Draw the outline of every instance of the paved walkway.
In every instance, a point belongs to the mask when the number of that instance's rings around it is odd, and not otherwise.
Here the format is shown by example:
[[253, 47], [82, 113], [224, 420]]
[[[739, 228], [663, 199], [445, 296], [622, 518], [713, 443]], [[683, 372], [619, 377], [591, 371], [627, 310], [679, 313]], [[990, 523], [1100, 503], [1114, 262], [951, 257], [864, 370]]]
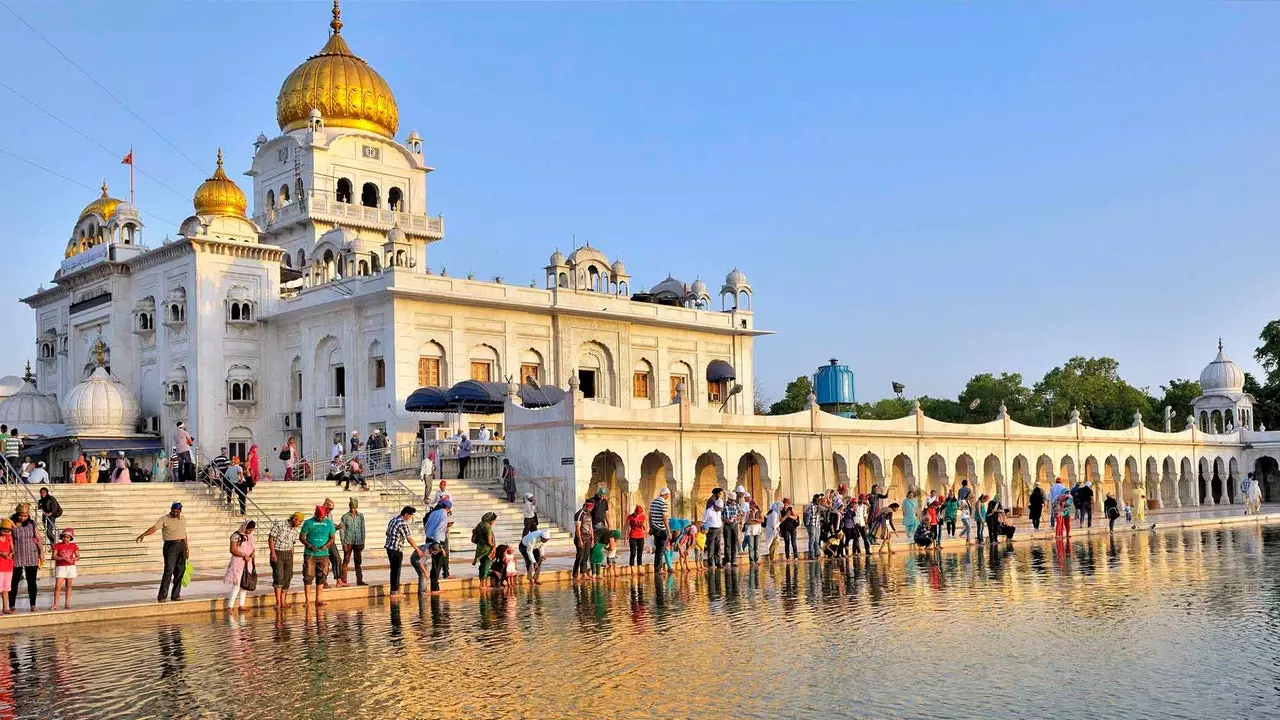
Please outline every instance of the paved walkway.
[[[37, 613], [29, 612], [24, 594], [18, 601], [18, 614], [0, 617], [0, 631], [49, 625], [223, 610], [228, 588], [221, 581], [223, 568], [198, 568], [180, 603], [156, 604], [159, 574], [134, 573], [88, 576], [78, 579], [73, 594], [74, 611], [50, 612], [52, 582], [46, 570], [41, 573]], [[1280, 522], [1280, 504], [1263, 505], [1261, 515], [1245, 516], [1240, 505], [1174, 509], [1149, 512], [1146, 525], [1158, 529]], [[365, 577], [368, 587], [331, 588], [325, 596], [336, 601], [384, 597], [389, 594], [389, 570], [384, 553], [378, 548], [371, 550]], [[476, 588], [475, 573], [468, 556], [455, 558], [452, 566], [454, 579], [442, 584], [442, 592], [458, 592]], [[568, 580], [573, 558], [567, 549], [561, 549], [546, 559], [543, 572], [544, 584]], [[1046, 521], [1038, 533], [1031, 530], [1029, 519], [1023, 518], [1017, 520], [1016, 542], [1050, 539], [1054, 536]], [[264, 562], [260, 567], [260, 590], [249, 600], [256, 608], [273, 605], [269, 570]], [[1096, 518], [1092, 528], [1073, 528], [1072, 538], [1106, 535], [1106, 520]], [[912, 541], [901, 533], [891, 544], [895, 552], [911, 551]], [[943, 542], [943, 552], [964, 549], [965, 540], [947, 537]], [[302, 603], [300, 567], [294, 579], [292, 603]], [[402, 572], [402, 583], [416, 584], [416, 575], [406, 560]], [[1131, 528], [1118, 520], [1116, 532], [1133, 532]], [[620, 560], [626, 562], [626, 548], [620, 548]], [[407, 592], [416, 592], [416, 587], [405, 586]], [[803, 549], [805, 541], [802, 531], [799, 540]]]

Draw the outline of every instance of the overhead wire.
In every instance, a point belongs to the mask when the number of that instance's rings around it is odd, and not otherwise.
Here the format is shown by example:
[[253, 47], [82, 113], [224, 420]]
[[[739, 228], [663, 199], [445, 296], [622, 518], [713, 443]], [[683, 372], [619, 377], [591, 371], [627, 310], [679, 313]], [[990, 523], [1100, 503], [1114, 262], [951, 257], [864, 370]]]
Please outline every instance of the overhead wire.
[[0, 0], [0, 6], [10, 13], [24, 26], [40, 39], [108, 96], [123, 108], [134, 118], [163, 141], [176, 153], [199, 171], [204, 176], [208, 175], [207, 171], [198, 163], [188, 156], [174, 143], [137, 113], [126, 103], [109, 89], [101, 83], [8, 5], [4, 0]]
[[[0, 146], [0, 152], [12, 158], [60, 179], [92, 192], [96, 189], [39, 163], [12, 152]], [[138, 208], [140, 213], [147, 215], [170, 226], [177, 226], [175, 222], [149, 211]]]
[[[113, 150], [89, 135], [67, 122], [29, 98], [0, 79], [0, 86], [8, 90], [16, 96], [58, 123], [71, 130], [113, 157], [121, 158], [125, 156]], [[135, 164], [135, 171], [185, 200], [192, 201], [190, 196], [174, 188]]]

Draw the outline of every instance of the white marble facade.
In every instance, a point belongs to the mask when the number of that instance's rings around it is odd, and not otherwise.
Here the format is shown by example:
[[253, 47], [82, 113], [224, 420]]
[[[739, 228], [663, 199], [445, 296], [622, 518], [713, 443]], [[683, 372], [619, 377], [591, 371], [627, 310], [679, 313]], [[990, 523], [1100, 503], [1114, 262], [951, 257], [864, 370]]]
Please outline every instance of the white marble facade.
[[[53, 285], [22, 299], [36, 312], [35, 375], [40, 393], [62, 399], [92, 373], [94, 343], [105, 342], [109, 371], [137, 397], [143, 428], [171, 442], [175, 422], [184, 421], [205, 449], [235, 442], [273, 448], [295, 434], [305, 449], [327, 447], [334, 435], [381, 428], [398, 441], [412, 440], [422, 423], [467, 426], [485, 419], [406, 413], [404, 399], [421, 385], [533, 374], [539, 382], [564, 387], [571, 372], [591, 376], [595, 399], [622, 408], [670, 405], [673, 387], [682, 382], [694, 404], [736, 414], [751, 413], [754, 326], [750, 285], [736, 267], [726, 277], [721, 309], [713, 309], [704, 283], [667, 282], [635, 301], [626, 268], [589, 245], [551, 258], [545, 288], [450, 276], [431, 264], [430, 246], [444, 238], [444, 218], [428, 214], [428, 167], [417, 132], [397, 140], [398, 112], [385, 82], [346, 45], [336, 6], [328, 44], [287, 78], [276, 104], [281, 133], [255, 141], [251, 192], [243, 193], [219, 170], [196, 194], [196, 213], [173, 230], [144, 229], [135, 208], [104, 191], [78, 217]], [[314, 67], [328, 62], [360, 70], [359, 81], [379, 102], [358, 107], [335, 100]], [[717, 359], [737, 370], [735, 380], [710, 384], [706, 369]], [[317, 107], [299, 115], [298, 104], [312, 101]], [[556, 282], [561, 271], [574, 282]]]

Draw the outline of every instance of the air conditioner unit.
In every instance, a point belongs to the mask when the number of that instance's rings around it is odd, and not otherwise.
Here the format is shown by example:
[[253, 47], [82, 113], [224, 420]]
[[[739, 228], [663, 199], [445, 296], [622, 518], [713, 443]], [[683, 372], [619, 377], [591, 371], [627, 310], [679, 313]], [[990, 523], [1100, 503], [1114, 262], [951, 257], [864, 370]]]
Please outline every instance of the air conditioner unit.
[[145, 416], [142, 421], [140, 428], [141, 432], [159, 434], [161, 426], [161, 420], [160, 416]]
[[289, 413], [285, 413], [283, 419], [283, 424], [285, 429], [289, 429], [293, 428], [293, 416]]

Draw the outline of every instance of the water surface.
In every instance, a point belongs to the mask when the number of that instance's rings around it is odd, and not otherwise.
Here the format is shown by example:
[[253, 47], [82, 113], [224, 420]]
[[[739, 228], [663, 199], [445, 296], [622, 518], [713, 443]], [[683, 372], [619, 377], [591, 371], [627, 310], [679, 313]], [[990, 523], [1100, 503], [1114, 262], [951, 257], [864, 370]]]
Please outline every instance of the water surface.
[[1149, 718], [1262, 717], [1280, 707], [1280, 526], [1171, 531], [1082, 542], [943, 555], [904, 553], [846, 564], [780, 564], [741, 571], [578, 587], [552, 586], [510, 594], [429, 598], [396, 606], [377, 603], [327, 607], [320, 614], [257, 612], [235, 619], [211, 616], [85, 625], [0, 636], [0, 718], [514, 718], [518, 717], [687, 718]]

